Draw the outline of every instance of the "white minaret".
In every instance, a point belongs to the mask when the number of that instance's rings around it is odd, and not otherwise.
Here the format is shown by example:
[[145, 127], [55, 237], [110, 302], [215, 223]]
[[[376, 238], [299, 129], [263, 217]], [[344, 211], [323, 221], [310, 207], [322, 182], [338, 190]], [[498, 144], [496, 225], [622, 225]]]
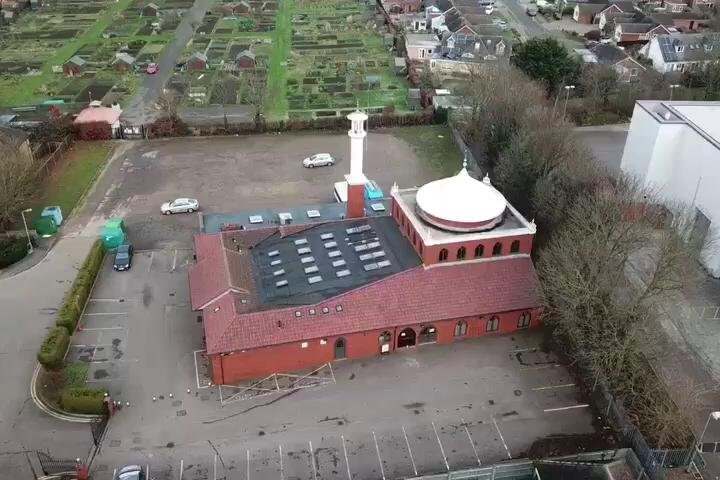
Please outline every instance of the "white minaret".
[[350, 173], [346, 177], [348, 184], [365, 184], [367, 180], [363, 172], [363, 167], [364, 145], [367, 134], [364, 128], [364, 123], [369, 117], [358, 109], [346, 117], [351, 121], [351, 128], [348, 132], [350, 139]]

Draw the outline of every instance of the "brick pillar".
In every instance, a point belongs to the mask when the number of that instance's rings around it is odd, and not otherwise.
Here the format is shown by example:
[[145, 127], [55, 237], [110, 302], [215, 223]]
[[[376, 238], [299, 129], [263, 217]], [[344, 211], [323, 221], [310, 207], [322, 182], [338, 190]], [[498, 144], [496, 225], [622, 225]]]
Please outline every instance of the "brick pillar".
[[364, 184], [352, 184], [348, 183], [348, 197], [346, 214], [346, 218], [360, 218], [365, 217], [365, 213], [364, 209], [365, 205], [364, 198]]

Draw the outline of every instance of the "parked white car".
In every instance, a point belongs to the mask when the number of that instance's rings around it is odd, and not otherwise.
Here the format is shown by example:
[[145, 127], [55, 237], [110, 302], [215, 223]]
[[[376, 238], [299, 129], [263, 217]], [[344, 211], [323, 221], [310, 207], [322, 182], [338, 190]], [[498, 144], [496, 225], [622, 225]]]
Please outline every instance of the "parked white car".
[[328, 153], [318, 153], [306, 158], [302, 162], [304, 167], [309, 168], [319, 167], [324, 166], [334, 165], [335, 159]]
[[177, 213], [191, 213], [199, 209], [199, 204], [198, 200], [189, 198], [178, 198], [171, 202], [167, 202], [162, 204], [161, 208], [161, 212], [166, 215]]

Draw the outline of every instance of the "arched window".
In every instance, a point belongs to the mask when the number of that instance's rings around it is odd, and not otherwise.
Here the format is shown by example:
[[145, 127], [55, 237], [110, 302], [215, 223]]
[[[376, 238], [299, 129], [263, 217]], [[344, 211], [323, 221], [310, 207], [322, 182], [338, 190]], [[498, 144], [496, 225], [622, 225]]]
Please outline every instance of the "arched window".
[[518, 253], [520, 249], [520, 244], [519, 240], [515, 240], [511, 243], [510, 252], [513, 253]]
[[439, 255], [439, 261], [446, 261], [448, 257], [448, 250], [443, 248], [443, 249], [440, 250]]
[[501, 242], [497, 242], [494, 246], [492, 252], [493, 256], [501, 255], [502, 253], [502, 244]]
[[499, 319], [497, 316], [493, 316], [487, 321], [486, 326], [486, 332], [494, 332], [498, 330], [499, 328]]
[[465, 259], [466, 255], [466, 249], [463, 245], [462, 247], [458, 248], [456, 257], [458, 260], [462, 260]]
[[463, 321], [458, 321], [455, 327], [454, 336], [456, 337], [465, 336], [467, 333], [467, 322]]
[[475, 251], [475, 258], [479, 258], [483, 256], [484, 250], [484, 246], [481, 244], [480, 244], [476, 246]]
[[531, 320], [531, 314], [528, 312], [522, 312], [520, 316], [518, 322], [518, 328], [522, 329], [523, 328], [527, 328], [530, 326]]
[[432, 325], [428, 325], [423, 327], [420, 332], [419, 337], [419, 344], [428, 343], [433, 343], [437, 341], [437, 332], [436, 328]]

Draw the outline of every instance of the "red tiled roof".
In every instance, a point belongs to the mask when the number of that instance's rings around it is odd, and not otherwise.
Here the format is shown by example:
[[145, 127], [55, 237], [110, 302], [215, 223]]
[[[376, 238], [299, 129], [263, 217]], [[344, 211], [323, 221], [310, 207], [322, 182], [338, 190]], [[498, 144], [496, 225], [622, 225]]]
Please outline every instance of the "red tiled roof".
[[[290, 342], [385, 328], [533, 308], [540, 305], [537, 289], [537, 278], [531, 259], [527, 257], [506, 257], [485, 261], [471, 261], [410, 269], [334, 297], [315, 305], [241, 313], [252, 309], [249, 303], [243, 304], [240, 300], [244, 295], [225, 295], [209, 304], [203, 311], [208, 354], [214, 354]], [[315, 308], [318, 313], [313, 316], [308, 316], [307, 308]], [[321, 314], [323, 306], [329, 307], [330, 313]], [[294, 316], [296, 311], [303, 312], [301, 317]], [[342, 305], [342, 311], [335, 310], [337, 305]]]
[[118, 121], [121, 114], [121, 112], [115, 109], [106, 107], [89, 107], [82, 110], [77, 116], [74, 121], [75, 124], [91, 123], [98, 122], [104, 122], [111, 125]]

